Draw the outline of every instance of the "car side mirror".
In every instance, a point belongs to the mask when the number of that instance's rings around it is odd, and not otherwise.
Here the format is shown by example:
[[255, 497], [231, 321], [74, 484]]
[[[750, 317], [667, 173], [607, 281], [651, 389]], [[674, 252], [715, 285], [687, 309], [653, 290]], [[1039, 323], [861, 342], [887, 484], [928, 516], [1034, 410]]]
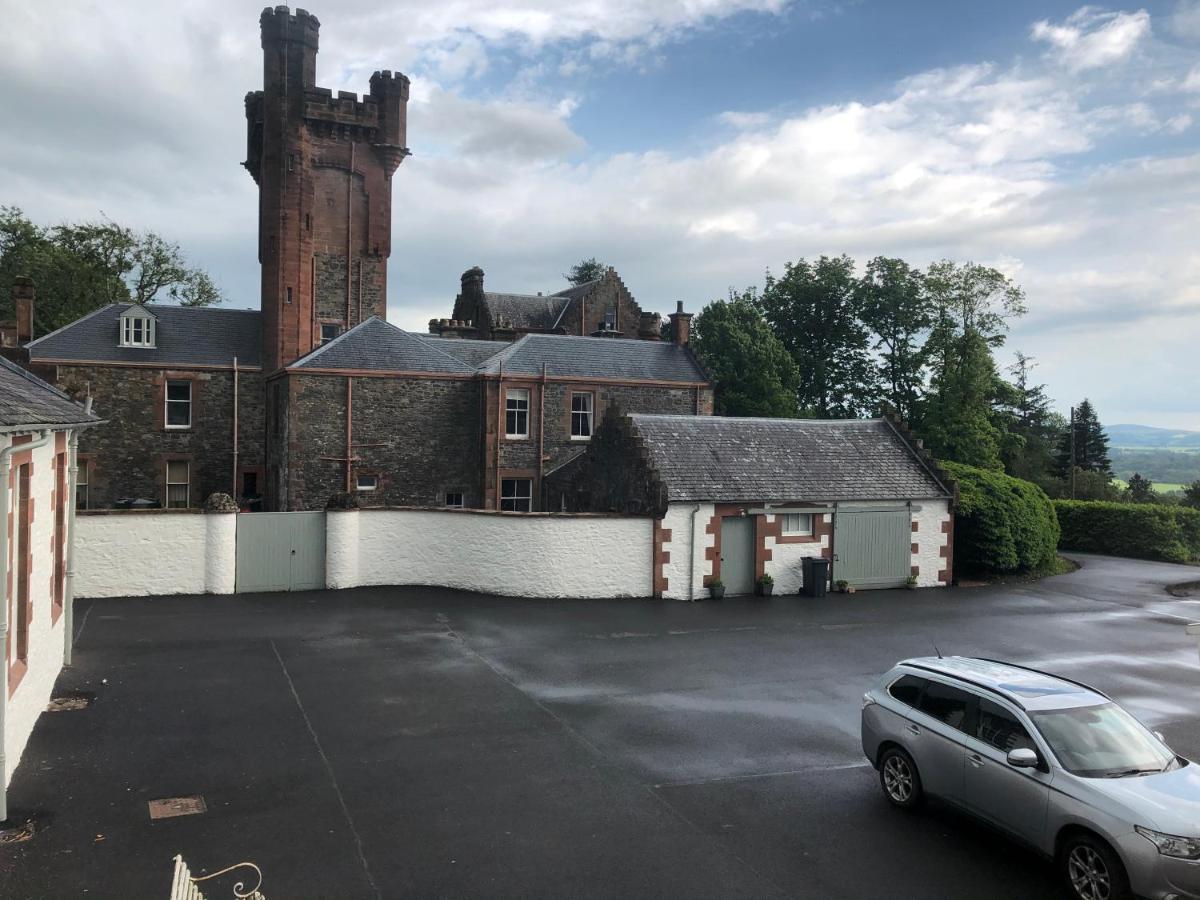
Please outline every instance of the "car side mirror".
[[1036, 768], [1039, 764], [1038, 754], [1033, 750], [1026, 748], [1017, 748], [1008, 752], [1007, 757], [1007, 761], [1009, 765], [1015, 768]]

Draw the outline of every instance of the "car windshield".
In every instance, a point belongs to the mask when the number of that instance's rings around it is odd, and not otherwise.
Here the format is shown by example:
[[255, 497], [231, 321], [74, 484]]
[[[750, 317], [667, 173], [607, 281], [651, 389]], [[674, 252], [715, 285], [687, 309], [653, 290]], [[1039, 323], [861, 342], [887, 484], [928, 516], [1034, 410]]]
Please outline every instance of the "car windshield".
[[1069, 772], [1084, 777], [1121, 777], [1161, 772], [1173, 766], [1175, 758], [1171, 751], [1131, 715], [1119, 706], [1112, 702], [1098, 705], [1032, 713], [1033, 720], [1061, 764]]

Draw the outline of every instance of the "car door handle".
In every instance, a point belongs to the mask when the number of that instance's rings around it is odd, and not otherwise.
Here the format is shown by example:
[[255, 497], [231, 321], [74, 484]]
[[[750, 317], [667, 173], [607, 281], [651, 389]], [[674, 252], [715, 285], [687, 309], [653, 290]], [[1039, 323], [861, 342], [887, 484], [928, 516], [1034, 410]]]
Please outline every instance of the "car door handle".
[[910, 724], [906, 726], [908, 732], [914, 735], [920, 735], [920, 728], [914, 724]]
[[972, 766], [979, 768], [983, 767], [984, 761], [980, 754], [974, 753], [969, 756], [968, 759]]

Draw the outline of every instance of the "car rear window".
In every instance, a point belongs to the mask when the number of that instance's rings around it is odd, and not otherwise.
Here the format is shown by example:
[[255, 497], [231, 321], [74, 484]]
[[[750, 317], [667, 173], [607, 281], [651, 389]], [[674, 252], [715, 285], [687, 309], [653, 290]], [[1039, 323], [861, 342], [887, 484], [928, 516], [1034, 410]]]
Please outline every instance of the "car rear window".
[[965, 731], [967, 727], [968, 712], [971, 704], [971, 695], [966, 692], [931, 680], [922, 695], [919, 706], [920, 711], [956, 729]]
[[890, 695], [906, 705], [915, 707], [922, 690], [926, 684], [926, 680], [912, 675], [904, 675], [892, 684], [889, 688]]

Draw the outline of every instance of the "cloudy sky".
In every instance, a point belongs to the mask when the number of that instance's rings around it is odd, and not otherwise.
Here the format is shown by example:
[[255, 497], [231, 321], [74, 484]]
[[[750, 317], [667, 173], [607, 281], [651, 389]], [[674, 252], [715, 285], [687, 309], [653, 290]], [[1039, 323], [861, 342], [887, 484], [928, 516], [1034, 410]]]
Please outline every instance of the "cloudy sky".
[[[616, 266], [644, 308], [667, 311], [680, 299], [692, 310], [801, 256], [848, 253], [862, 261], [883, 253], [920, 265], [942, 258], [998, 265], [1026, 288], [1031, 313], [1015, 327], [1008, 348], [1031, 354], [1061, 408], [1089, 395], [1106, 421], [1200, 428], [1200, 0], [1175, 0], [1124, 7], [1023, 0], [987, 4], [957, 0], [522, 0], [312, 1], [322, 25], [317, 81], [328, 88], [364, 92], [373, 69], [400, 69], [413, 79], [408, 142], [414, 153], [395, 176], [389, 317], [403, 327], [422, 330], [430, 317], [448, 315], [462, 270], [481, 264], [492, 290], [556, 291], [569, 264], [592, 254]], [[245, 156], [243, 96], [262, 84], [257, 4], [232, 0], [62, 0], [54, 4], [1, 0], [6, 26], [0, 33], [0, 203], [17, 205], [41, 223], [105, 216], [171, 237], [214, 274], [234, 306], [257, 306], [256, 187], [239, 164]]]

